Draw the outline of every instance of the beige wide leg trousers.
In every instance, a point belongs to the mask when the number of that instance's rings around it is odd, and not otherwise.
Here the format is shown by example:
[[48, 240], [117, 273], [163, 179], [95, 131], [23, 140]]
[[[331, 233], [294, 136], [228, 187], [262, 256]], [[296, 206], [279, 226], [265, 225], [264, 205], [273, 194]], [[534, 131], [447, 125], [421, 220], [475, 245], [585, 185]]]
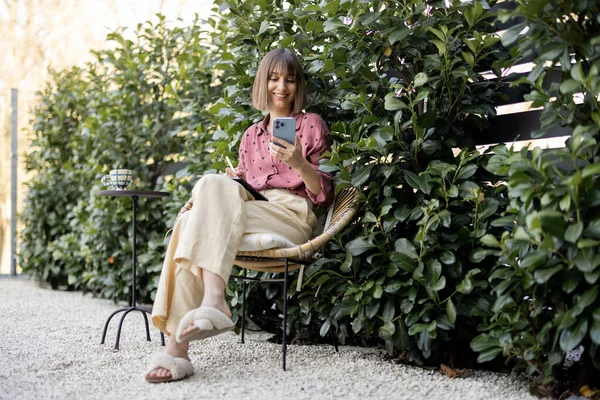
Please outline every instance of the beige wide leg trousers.
[[276, 233], [295, 243], [302, 243], [309, 239], [316, 221], [310, 200], [295, 195], [281, 189], [271, 189], [260, 192], [270, 201], [254, 201], [249, 193], [239, 184], [223, 175], [205, 175], [192, 190], [193, 205], [192, 209], [184, 213], [175, 224], [165, 257], [152, 312], [152, 323], [166, 335], [176, 332], [180, 320], [188, 311], [199, 307], [203, 299], [204, 289], [202, 271], [207, 270], [219, 275], [226, 283], [229, 278], [235, 257], [243, 235], [253, 233]]

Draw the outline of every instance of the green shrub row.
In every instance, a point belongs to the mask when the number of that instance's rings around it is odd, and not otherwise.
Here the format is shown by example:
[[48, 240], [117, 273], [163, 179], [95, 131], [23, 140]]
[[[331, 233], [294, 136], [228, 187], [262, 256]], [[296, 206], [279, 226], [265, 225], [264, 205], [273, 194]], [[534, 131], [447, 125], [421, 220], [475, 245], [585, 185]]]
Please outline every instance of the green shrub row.
[[[187, 196], [195, 175], [224, 168], [223, 155], [234, 155], [243, 129], [263, 117], [250, 106], [250, 90], [259, 60], [268, 50], [280, 46], [295, 48], [302, 56], [308, 76], [310, 111], [319, 113], [330, 125], [334, 142], [330, 159], [320, 167], [335, 174], [336, 191], [351, 185], [360, 188], [361, 208], [356, 221], [327, 245], [323, 258], [308, 267], [301, 292], [292, 291], [291, 332], [309, 342], [332, 332], [344, 343], [381, 344], [416, 364], [468, 363], [475, 354], [482, 363], [504, 355], [527, 365], [529, 373], [553, 379], [565, 352], [583, 344], [588, 365], [596, 360], [600, 326], [598, 231], [598, 86], [598, 4], [589, 1], [516, 3], [516, 9], [499, 14], [503, 23], [517, 16], [521, 22], [505, 32], [500, 43], [488, 3], [404, 1], [393, 2], [335, 1], [216, 1], [214, 13], [205, 26], [197, 23], [188, 28], [169, 27], [165, 20], [139, 25], [131, 36], [120, 30], [108, 36], [115, 49], [96, 53], [97, 59], [83, 68], [57, 73], [42, 93], [35, 111], [34, 144], [37, 149], [28, 159], [28, 168], [39, 173], [31, 183], [21, 248], [23, 270], [54, 286], [81, 289], [109, 298], [124, 299], [129, 295], [130, 203], [98, 196], [100, 177], [114, 166], [134, 169], [136, 188], [170, 190], [171, 199], [144, 201], [138, 214], [139, 292], [146, 302], [152, 299], [165, 247], [164, 235]], [[527, 152], [497, 146], [480, 155], [473, 143], [494, 141], [484, 136], [495, 115], [494, 105], [508, 84], [531, 88], [533, 106], [543, 106], [540, 135], [557, 124], [573, 127], [573, 135], [564, 149]], [[280, 289], [279, 285], [256, 286], [248, 300], [251, 318], [267, 330], [279, 327]], [[536, 66], [528, 77], [515, 81], [504, 70], [532, 56]], [[233, 280], [227, 291], [236, 317], [242, 292]], [[544, 85], [547, 73], [559, 69], [559, 82]], [[186, 165], [174, 175], [169, 172], [178, 161]], [[482, 71], [492, 71], [499, 79], [484, 79]], [[583, 93], [575, 103], [572, 93]]]
[[[208, 132], [203, 130], [206, 121], [202, 109], [194, 110], [197, 104], [207, 103], [212, 95], [211, 83], [214, 77], [209, 68], [197, 70], [196, 65], [203, 64], [208, 54], [198, 26], [186, 29], [169, 28], [162, 18], [157, 23], [138, 26], [132, 39], [127, 39], [122, 30], [110, 34], [107, 39], [115, 48], [94, 53], [96, 59], [84, 68], [54, 73], [53, 79], [39, 95], [39, 101], [34, 110], [32, 152], [27, 158], [27, 169], [38, 173], [31, 182], [22, 219], [24, 226], [20, 256], [23, 271], [39, 278], [53, 287], [80, 289], [113, 299], [126, 299], [130, 296], [131, 260], [131, 229], [132, 207], [129, 199], [118, 199], [99, 196], [101, 177], [113, 168], [128, 168], [134, 170], [134, 179], [131, 189], [168, 190], [172, 195], [171, 203], [154, 199], [140, 199], [137, 216], [139, 249], [144, 249], [138, 256], [138, 289], [142, 299], [149, 303], [157, 281], [165, 249], [164, 236], [186, 196], [190, 177], [178, 179], [168, 175], [169, 168], [182, 161], [189, 137], [201, 136], [198, 143], [207, 141]], [[206, 169], [211, 167], [208, 151], [196, 145], [194, 152], [196, 168]], [[182, 81], [192, 89], [186, 100], [179, 99], [176, 92]]]
[[[555, 1], [551, 3], [519, 1], [515, 11], [499, 14], [502, 22], [514, 18], [522, 21], [508, 30], [502, 39], [505, 45], [511, 45], [520, 38], [516, 51], [525, 56], [535, 54], [535, 67], [522, 82], [531, 86], [531, 92], [525, 99], [532, 101], [532, 107], [544, 107], [540, 119], [541, 129], [533, 133], [534, 138], [557, 126], [568, 126], [574, 129], [564, 148], [544, 152], [538, 148], [529, 153], [525, 151], [508, 151], [503, 146], [496, 147], [486, 166], [487, 170], [506, 179], [508, 205], [503, 209], [503, 217], [492, 223], [507, 228], [500, 236], [487, 234], [480, 240], [488, 249], [487, 262], [493, 260], [495, 265], [487, 279], [496, 298], [492, 307], [493, 317], [483, 321], [480, 330], [485, 331], [470, 344], [473, 350], [492, 356], [500, 353], [509, 358], [517, 358], [530, 374], [540, 374], [546, 383], [561, 373], [564, 353], [583, 345], [584, 351], [581, 362], [585, 371], [600, 371], [600, 299], [599, 295], [600, 262], [600, 186], [599, 181], [600, 163], [598, 139], [600, 131], [600, 5], [595, 1]], [[551, 71], [560, 71], [560, 80], [544, 86]]]

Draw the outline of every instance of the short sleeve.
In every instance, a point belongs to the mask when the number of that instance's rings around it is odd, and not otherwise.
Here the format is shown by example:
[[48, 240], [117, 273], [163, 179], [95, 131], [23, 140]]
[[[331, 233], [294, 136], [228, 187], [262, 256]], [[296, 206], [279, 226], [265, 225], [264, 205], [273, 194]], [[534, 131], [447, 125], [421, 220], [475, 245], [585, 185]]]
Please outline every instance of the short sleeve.
[[319, 175], [321, 184], [321, 192], [315, 195], [306, 188], [306, 193], [308, 197], [315, 205], [325, 207], [331, 204], [334, 198], [334, 191], [331, 173], [324, 172], [319, 170], [319, 163], [325, 152], [331, 150], [331, 139], [329, 134], [329, 130], [322, 118], [315, 114], [310, 114], [310, 118], [305, 123], [305, 129], [308, 129], [306, 145], [306, 154], [304, 155], [307, 160]]
[[243, 171], [246, 175], [248, 171], [248, 166], [246, 158], [247, 150], [248, 146], [248, 142], [247, 138], [249, 137], [251, 129], [255, 128], [252, 126], [245, 131], [240, 142], [239, 151], [239, 159], [237, 169], [239, 171]]

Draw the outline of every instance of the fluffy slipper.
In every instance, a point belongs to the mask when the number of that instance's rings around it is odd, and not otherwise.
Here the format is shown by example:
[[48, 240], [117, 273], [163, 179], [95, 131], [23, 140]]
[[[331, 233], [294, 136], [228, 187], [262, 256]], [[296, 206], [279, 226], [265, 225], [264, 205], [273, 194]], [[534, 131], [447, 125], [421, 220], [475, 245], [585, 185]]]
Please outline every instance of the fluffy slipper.
[[[226, 332], [235, 329], [235, 324], [226, 314], [215, 308], [205, 307], [202, 307], [189, 311], [181, 320], [178, 327], [176, 338], [179, 343], [188, 342], [196, 340], [200, 340]], [[184, 335], [182, 333], [186, 328], [192, 324], [198, 328]]]
[[[146, 381], [150, 383], [158, 383], [175, 381], [183, 379], [194, 374], [194, 368], [191, 362], [183, 358], [179, 358], [173, 357], [166, 353], [155, 353], [152, 358], [149, 365], [149, 369], [145, 377]], [[158, 368], [163, 368], [168, 370], [172, 373], [170, 377], [152, 377], [148, 375]]]

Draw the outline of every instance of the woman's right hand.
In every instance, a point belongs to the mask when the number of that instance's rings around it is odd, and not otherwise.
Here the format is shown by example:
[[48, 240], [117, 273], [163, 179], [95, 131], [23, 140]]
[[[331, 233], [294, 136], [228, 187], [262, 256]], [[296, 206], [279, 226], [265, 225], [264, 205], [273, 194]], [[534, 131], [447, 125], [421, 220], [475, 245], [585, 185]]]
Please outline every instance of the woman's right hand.
[[245, 173], [242, 171], [237, 170], [233, 170], [227, 166], [226, 171], [227, 176], [233, 177], [237, 177], [242, 179], [245, 180]]

